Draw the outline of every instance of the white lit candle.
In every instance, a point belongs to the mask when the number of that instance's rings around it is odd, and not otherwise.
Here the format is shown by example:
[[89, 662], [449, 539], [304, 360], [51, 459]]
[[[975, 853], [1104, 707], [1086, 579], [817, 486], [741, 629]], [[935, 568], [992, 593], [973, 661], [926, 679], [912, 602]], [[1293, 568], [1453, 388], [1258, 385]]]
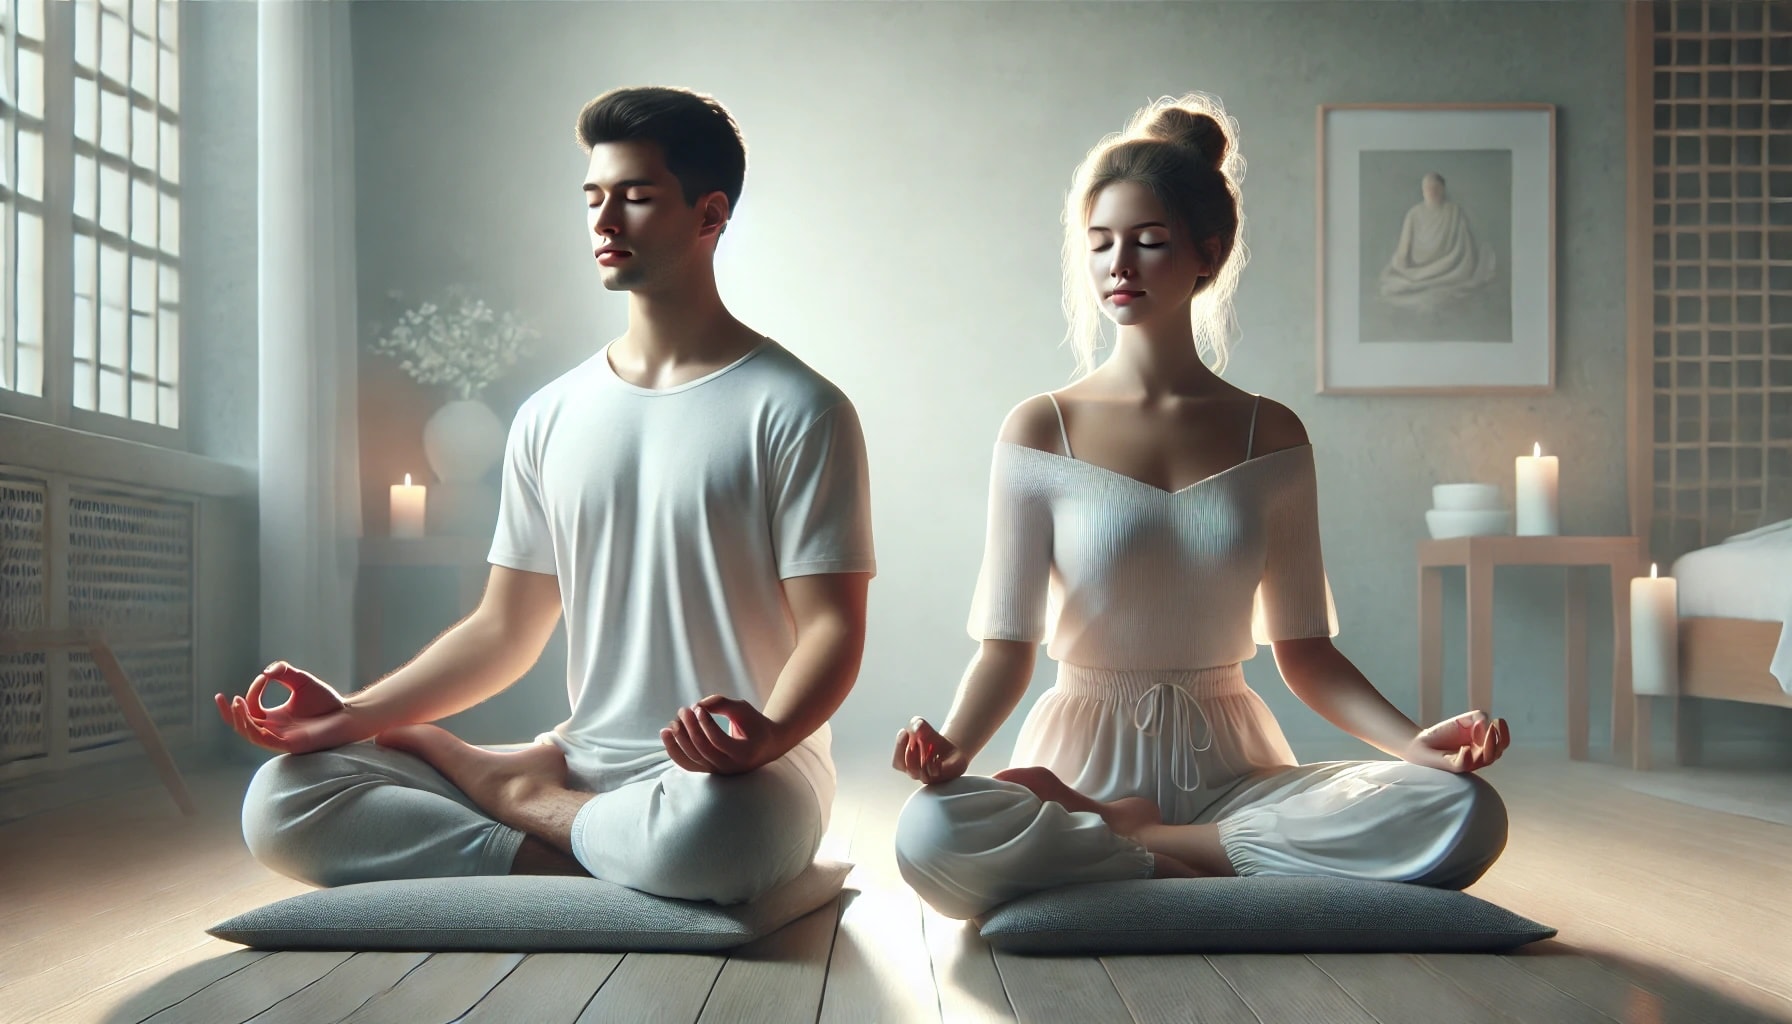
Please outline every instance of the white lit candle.
[[1633, 691], [1637, 695], [1672, 696], [1678, 691], [1678, 643], [1677, 580], [1672, 577], [1658, 577], [1656, 564], [1652, 564], [1650, 576], [1632, 578], [1630, 596]]
[[424, 536], [426, 489], [423, 485], [412, 485], [410, 474], [406, 474], [404, 485], [391, 485], [390, 510], [390, 532], [393, 537], [406, 538], [420, 538]]
[[1542, 456], [1539, 444], [1534, 445], [1532, 456], [1521, 456], [1516, 459], [1516, 534], [1522, 536], [1552, 536], [1559, 533], [1557, 490], [1558, 486], [1558, 460], [1556, 456]]

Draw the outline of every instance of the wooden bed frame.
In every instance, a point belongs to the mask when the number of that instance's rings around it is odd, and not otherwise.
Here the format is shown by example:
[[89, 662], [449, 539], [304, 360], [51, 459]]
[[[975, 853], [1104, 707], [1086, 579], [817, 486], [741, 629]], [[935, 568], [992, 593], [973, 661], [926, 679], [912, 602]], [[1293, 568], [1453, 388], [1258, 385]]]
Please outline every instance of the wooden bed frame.
[[[1673, 763], [1678, 765], [1696, 760], [1698, 700], [1725, 700], [1792, 708], [1792, 694], [1788, 694], [1768, 669], [1783, 627], [1782, 622], [1710, 617], [1688, 617], [1679, 622], [1679, 690], [1671, 706], [1674, 742]], [[1652, 707], [1656, 699], [1638, 694], [1633, 719], [1633, 768], [1646, 771], [1651, 765]]]
[[[1745, 437], [1733, 421], [1714, 434], [1709, 389], [1694, 386], [1685, 392], [1697, 416], [1669, 423], [1671, 457], [1688, 448], [1698, 453], [1698, 474], [1685, 478], [1671, 460], [1668, 480], [1655, 479], [1658, 452], [1657, 408], [1675, 409], [1682, 397], [1674, 374], [1658, 386], [1656, 332], [1709, 331], [1706, 324], [1656, 324], [1656, 230], [1656, 172], [1680, 168], [1655, 166], [1656, 5], [1630, 4], [1627, 29], [1628, 157], [1627, 295], [1628, 299], [1629, 501], [1632, 530], [1665, 559], [1690, 548], [1708, 546], [1736, 525], [1735, 469], [1720, 477], [1711, 470], [1709, 455], [1716, 447], [1738, 448]], [[1672, 701], [1675, 764], [1690, 760], [1696, 748], [1699, 700], [1723, 700], [1792, 708], [1792, 698], [1767, 670], [1783, 629], [1781, 622], [1709, 617], [1682, 618], [1679, 631], [1679, 693]], [[1670, 511], [1668, 540], [1655, 539], [1658, 484], [1674, 501], [1682, 491], [1698, 497], [1697, 543], [1676, 533]], [[1635, 697], [1631, 757], [1637, 770], [1649, 768], [1652, 705], [1662, 698]], [[1760, 451], [1763, 462], [1790, 443], [1765, 422], [1759, 443], [1750, 435], [1745, 444]], [[1714, 352], [1708, 340], [1690, 359], [1707, 364], [1726, 362], [1730, 350]], [[1792, 391], [1763, 375], [1758, 391], [1765, 407], [1768, 397]], [[1716, 235], [1732, 229], [1683, 226], [1677, 214], [1672, 231]], [[1684, 361], [1690, 356], [1674, 342], [1666, 357]], [[1769, 470], [1762, 468], [1760, 478], [1741, 482], [1767, 488]], [[1685, 167], [1699, 174], [1728, 168]], [[1696, 427], [1697, 439], [1686, 437], [1681, 427]], [[1673, 70], [1704, 72], [1705, 67], [1677, 67]], [[1732, 399], [1744, 390], [1732, 379]], [[1676, 128], [1675, 136], [1702, 133]], [[1708, 364], [1700, 380], [1711, 383]], [[1719, 509], [1732, 514], [1726, 523]]]

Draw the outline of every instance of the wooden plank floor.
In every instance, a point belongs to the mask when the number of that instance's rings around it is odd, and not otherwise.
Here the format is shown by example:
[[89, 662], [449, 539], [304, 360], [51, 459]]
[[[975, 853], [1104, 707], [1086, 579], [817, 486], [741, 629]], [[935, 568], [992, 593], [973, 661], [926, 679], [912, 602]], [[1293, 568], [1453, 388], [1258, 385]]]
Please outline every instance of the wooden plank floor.
[[236, 830], [244, 770], [215, 771], [190, 780], [205, 812], [197, 822], [182, 820], [149, 775], [141, 787], [0, 825], [0, 1018], [7, 1024], [234, 1022], [449, 1024], [453, 1022], [902, 1022], [1061, 1021], [1418, 1024], [1422, 1022], [1792, 1022], [1792, 827], [1663, 801], [1616, 785], [1621, 769], [1521, 748], [1488, 773], [1512, 811], [1512, 836], [1501, 862], [1471, 892], [1558, 927], [1561, 937], [1509, 956], [1155, 956], [1035, 958], [994, 954], [971, 929], [930, 912], [898, 878], [890, 835], [908, 784], [889, 770], [847, 770], [824, 853], [857, 864], [841, 901], [734, 955], [253, 952], [205, 936], [204, 927], [236, 912], [304, 890], [251, 861]]

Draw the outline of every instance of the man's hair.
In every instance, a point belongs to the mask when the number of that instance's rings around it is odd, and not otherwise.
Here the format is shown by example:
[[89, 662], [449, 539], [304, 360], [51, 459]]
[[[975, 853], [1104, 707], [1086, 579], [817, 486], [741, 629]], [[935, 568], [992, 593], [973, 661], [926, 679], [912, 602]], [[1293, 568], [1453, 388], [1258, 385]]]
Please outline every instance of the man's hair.
[[684, 89], [664, 87], [627, 87], [608, 91], [587, 102], [578, 115], [575, 138], [586, 153], [601, 143], [648, 140], [660, 145], [669, 171], [679, 180], [687, 206], [708, 193], [721, 191], [729, 202], [730, 216], [738, 204], [745, 175], [746, 151], [739, 129], [730, 114], [714, 98]]

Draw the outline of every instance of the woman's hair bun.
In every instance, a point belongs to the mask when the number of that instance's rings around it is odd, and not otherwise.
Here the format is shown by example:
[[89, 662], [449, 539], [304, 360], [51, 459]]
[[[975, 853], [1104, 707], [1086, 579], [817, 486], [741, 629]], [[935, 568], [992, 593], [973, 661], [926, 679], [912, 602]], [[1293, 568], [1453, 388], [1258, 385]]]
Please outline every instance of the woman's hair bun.
[[1168, 107], [1158, 112], [1148, 128], [1148, 136], [1198, 151], [1204, 163], [1218, 170], [1227, 156], [1229, 141], [1221, 125], [1210, 115], [1177, 107]]

